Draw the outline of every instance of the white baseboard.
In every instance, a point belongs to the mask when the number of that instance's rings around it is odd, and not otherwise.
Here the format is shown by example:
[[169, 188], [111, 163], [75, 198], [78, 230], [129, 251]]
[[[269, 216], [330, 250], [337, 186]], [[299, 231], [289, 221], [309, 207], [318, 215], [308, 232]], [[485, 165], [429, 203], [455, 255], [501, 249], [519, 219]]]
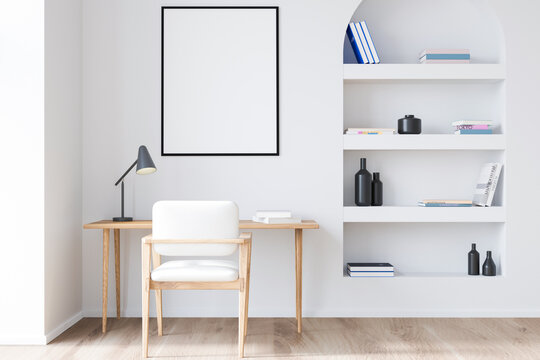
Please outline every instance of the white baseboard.
[[[515, 317], [532, 318], [540, 318], [540, 309], [421, 309], [361, 309], [357, 308], [347, 309], [341, 308], [324, 310], [318, 309], [304, 309], [303, 313], [303, 317], [334, 317], [343, 318], [347, 317], [356, 318], [371, 318], [376, 317], [385, 318], [389, 317], [402, 318], [421, 317], [428, 318], [511, 318]], [[178, 308], [168, 309], [164, 308], [164, 317], [174, 318], [177, 317], [237, 317], [237, 311], [230, 309], [186, 308], [182, 309]], [[249, 317], [295, 317], [294, 308], [290, 309], [255, 309], [249, 312]], [[121, 317], [141, 317], [141, 309], [137, 308], [126, 309], [121, 312]], [[84, 317], [101, 317], [101, 309], [88, 309], [83, 311]], [[116, 312], [109, 312], [108, 317], [116, 317]], [[150, 308], [150, 316], [155, 317], [154, 309]]]
[[45, 339], [46, 343], [49, 343], [61, 334], [79, 321], [83, 318], [83, 313], [84, 312], [80, 311], [62, 323], [54, 329], [45, 335]]

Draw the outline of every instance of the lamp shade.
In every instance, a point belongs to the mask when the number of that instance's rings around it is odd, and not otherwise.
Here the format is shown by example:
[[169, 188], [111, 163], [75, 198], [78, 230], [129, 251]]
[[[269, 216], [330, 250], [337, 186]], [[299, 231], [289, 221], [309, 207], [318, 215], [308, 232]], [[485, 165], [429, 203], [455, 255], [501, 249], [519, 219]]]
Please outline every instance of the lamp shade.
[[145, 145], [140, 145], [138, 153], [136, 173], [140, 175], [144, 175], [153, 173], [157, 170], [153, 161]]

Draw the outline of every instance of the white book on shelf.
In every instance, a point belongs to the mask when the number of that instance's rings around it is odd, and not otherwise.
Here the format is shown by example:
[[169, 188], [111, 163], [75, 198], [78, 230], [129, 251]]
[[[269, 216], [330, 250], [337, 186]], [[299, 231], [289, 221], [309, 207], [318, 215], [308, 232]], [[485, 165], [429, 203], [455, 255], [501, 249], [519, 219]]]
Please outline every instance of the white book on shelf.
[[460, 121], [455, 121], [451, 124], [452, 126], [469, 125], [492, 125], [492, 120], [458, 120]]
[[369, 62], [369, 64], [374, 64], [375, 62], [373, 57], [369, 48], [368, 42], [365, 36], [361, 27], [360, 23], [354, 23], [355, 26], [366, 54]]
[[291, 218], [293, 217], [287, 218], [282, 218], [266, 217], [262, 217], [252, 216], [252, 221], [260, 223], [271, 224], [294, 224], [301, 223], [301, 219], [299, 218]]
[[262, 217], [281, 218], [291, 218], [292, 216], [292, 212], [287, 210], [257, 210], [255, 214], [256, 217]]
[[394, 277], [394, 273], [393, 271], [385, 272], [355, 272], [347, 271], [348, 275], [351, 277]]
[[473, 204], [479, 206], [488, 207], [492, 205], [493, 200], [496, 190], [502, 167], [502, 163], [487, 163], [482, 167], [478, 181], [475, 190], [473, 197]]

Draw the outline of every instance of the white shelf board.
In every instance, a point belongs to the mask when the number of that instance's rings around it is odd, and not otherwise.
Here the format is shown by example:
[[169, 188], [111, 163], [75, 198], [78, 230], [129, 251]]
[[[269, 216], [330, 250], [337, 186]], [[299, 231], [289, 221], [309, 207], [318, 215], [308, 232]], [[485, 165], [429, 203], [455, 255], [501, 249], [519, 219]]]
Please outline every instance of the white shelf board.
[[439, 208], [414, 206], [388, 206], [374, 207], [370, 206], [366, 207], [349, 206], [345, 206], [343, 215], [344, 223], [358, 223], [367, 222], [371, 223], [378, 222], [415, 222], [419, 223], [432, 222], [454, 222], [458, 223], [475, 222], [501, 223], [506, 221], [505, 208], [500, 206], [488, 207], [443, 207]]
[[437, 272], [396, 272], [394, 277], [351, 277], [344, 271], [344, 277], [351, 279], [397, 279], [406, 278], [410, 279], [425, 278], [432, 278], [437, 279], [441, 278], [448, 279], [469, 279], [477, 281], [480, 280], [480, 281], [484, 280], [491, 281], [500, 280], [506, 278], [502, 275], [492, 276], [484, 276], [482, 275], [472, 276], [465, 273], [459, 273]]
[[403, 135], [396, 134], [394, 135], [343, 135], [343, 146], [344, 150], [504, 150], [506, 147], [506, 141], [505, 136], [501, 134], [485, 135], [471, 135], [437, 134]]
[[344, 64], [344, 82], [351, 82], [381, 80], [482, 80], [501, 81], [506, 78], [506, 73], [505, 66], [501, 64]]

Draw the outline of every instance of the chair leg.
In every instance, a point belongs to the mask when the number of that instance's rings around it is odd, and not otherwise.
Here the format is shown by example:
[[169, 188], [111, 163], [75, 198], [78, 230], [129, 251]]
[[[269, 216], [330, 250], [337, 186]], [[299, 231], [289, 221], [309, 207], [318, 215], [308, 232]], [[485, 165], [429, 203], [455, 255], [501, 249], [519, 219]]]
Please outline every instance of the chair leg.
[[245, 330], [245, 321], [246, 312], [245, 314], [246, 306], [246, 291], [245, 287], [239, 291], [239, 320], [238, 327], [239, 331], [238, 336], [238, 349], [239, 357], [244, 358]]
[[247, 336], [248, 315], [249, 299], [250, 276], [251, 252], [251, 247], [252, 243], [250, 242], [248, 243], [247, 260], [246, 258], [247, 266], [246, 276], [245, 293], [245, 311], [244, 332], [244, 336]]
[[[158, 336], [162, 336], [163, 335], [162, 326], [162, 290], [155, 290], [156, 309], [157, 317]], [[158, 268], [161, 264], [161, 255], [154, 251], [152, 251], [152, 255], [153, 269], [154, 269]]]
[[158, 336], [162, 336], [163, 335], [163, 331], [162, 322], [163, 324], [162, 315], [162, 290], [155, 290], [156, 309], [157, 317]]
[[142, 244], [142, 354], [144, 358], [148, 358], [148, 347], [149, 325], [149, 311], [150, 289], [150, 244]]

